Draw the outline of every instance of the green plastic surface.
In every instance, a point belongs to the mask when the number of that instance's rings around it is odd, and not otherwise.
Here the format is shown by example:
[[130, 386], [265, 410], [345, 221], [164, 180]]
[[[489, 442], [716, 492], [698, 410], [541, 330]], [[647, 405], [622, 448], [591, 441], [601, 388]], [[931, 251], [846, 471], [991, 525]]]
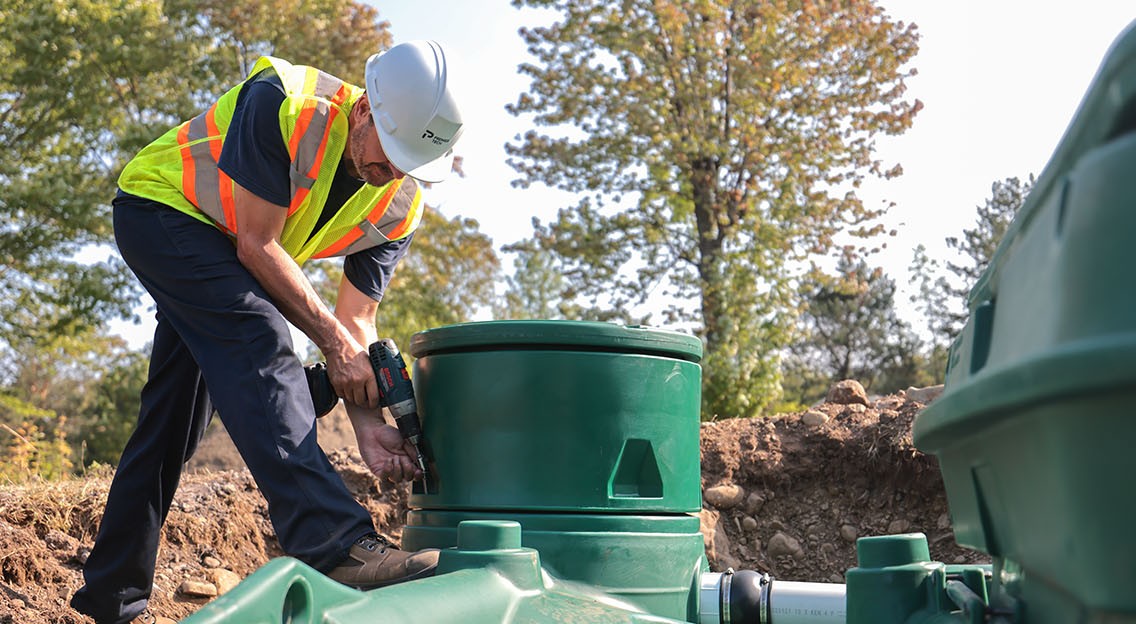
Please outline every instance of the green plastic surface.
[[659, 617], [588, 586], [557, 579], [541, 568], [539, 552], [518, 546], [520, 528], [516, 523], [496, 521], [474, 521], [459, 528], [459, 548], [442, 551], [437, 576], [364, 592], [346, 588], [294, 559], [282, 558], [270, 562], [239, 585], [183, 621], [187, 624], [356, 624], [383, 622], [435, 624], [442, 622], [460, 622], [464, 624], [549, 623], [587, 622], [600, 624], [671, 623], [684, 621]]
[[587, 585], [654, 614], [681, 620], [692, 619], [697, 615], [696, 588], [700, 574], [708, 569], [698, 517], [685, 515], [657, 516], [483, 512], [462, 512], [438, 510], [417, 510], [410, 513], [403, 534], [403, 546], [408, 549], [449, 548], [457, 544], [457, 527], [466, 521], [496, 519], [516, 521], [522, 528], [522, 545], [540, 552], [543, 567], [556, 578]]
[[195, 624], [230, 622], [267, 623], [464, 622], [683, 622], [697, 619], [700, 575], [708, 568], [697, 513], [701, 508], [699, 432], [701, 342], [691, 336], [661, 330], [557, 321], [475, 323], [441, 328], [414, 336], [410, 350], [417, 358], [413, 375], [420, 418], [433, 461], [431, 493], [416, 484], [402, 546], [408, 549], [443, 548], [436, 576], [364, 593], [346, 589], [294, 560], [274, 561], [187, 621]]
[[971, 319], [952, 347], [945, 392], [918, 417], [913, 428], [916, 446], [939, 457], [958, 543], [993, 554], [1001, 570], [992, 599], [1025, 606], [1026, 622], [1136, 622], [1136, 541], [1129, 537], [1136, 522], [1136, 496], [1134, 492], [1136, 421], [1131, 414], [1136, 395], [1136, 88], [1136, 32], [1130, 27], [1112, 47], [1073, 121], [970, 298]]
[[[846, 624], [983, 624], [1003, 621], [988, 617], [984, 600], [986, 594], [986, 570], [978, 566], [948, 566], [930, 560], [928, 545], [925, 535], [916, 533], [862, 538], [857, 541], [858, 566], [846, 571]], [[959, 602], [967, 605], [968, 613]]]
[[599, 350], [622, 353], [655, 354], [697, 363], [701, 360], [703, 349], [701, 341], [694, 336], [674, 331], [640, 326], [622, 326], [609, 323], [576, 321], [534, 320], [517, 321], [494, 321], [459, 324], [426, 330], [413, 336], [408, 351], [416, 357], [440, 353], [503, 348], [557, 350]]
[[[677, 333], [593, 323], [531, 321], [475, 323], [431, 330], [428, 338], [415, 337], [412, 348], [417, 356], [413, 374], [423, 431], [435, 461], [435, 481], [429, 495], [417, 486], [410, 500], [413, 506], [428, 509], [647, 513], [687, 513], [701, 510], [699, 427], [701, 370], [682, 349], [673, 349], [675, 357], [660, 355], [676, 345], [694, 348], [697, 339]], [[568, 337], [562, 344], [551, 344], [560, 333]], [[630, 347], [650, 350], [641, 354]]]

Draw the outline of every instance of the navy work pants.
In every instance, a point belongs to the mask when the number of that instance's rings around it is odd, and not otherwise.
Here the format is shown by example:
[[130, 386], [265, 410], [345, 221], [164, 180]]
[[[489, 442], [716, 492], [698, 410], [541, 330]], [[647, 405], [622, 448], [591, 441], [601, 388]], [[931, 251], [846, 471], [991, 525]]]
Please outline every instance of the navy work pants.
[[114, 233], [123, 258], [156, 302], [158, 322], [137, 425], [122, 455], [109, 495], [94, 547], [84, 567], [85, 586], [75, 594], [71, 604], [101, 624], [128, 622], [145, 608], [152, 586], [160, 534], [184, 465], [194, 451], [215, 409], [268, 503], [270, 517], [283, 551], [325, 572], [340, 562], [356, 539], [375, 530], [369, 513], [351, 496], [317, 444], [314, 412], [301, 362], [294, 352], [289, 327], [267, 293], [237, 259], [234, 244], [220, 231], [166, 205], [120, 194], [114, 205]]

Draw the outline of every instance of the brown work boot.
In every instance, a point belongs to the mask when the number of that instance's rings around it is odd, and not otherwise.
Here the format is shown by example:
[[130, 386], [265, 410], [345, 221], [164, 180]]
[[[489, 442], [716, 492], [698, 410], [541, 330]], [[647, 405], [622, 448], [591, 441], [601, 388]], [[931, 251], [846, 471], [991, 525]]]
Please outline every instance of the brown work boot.
[[361, 538], [352, 546], [346, 559], [333, 569], [327, 572], [327, 576], [343, 584], [362, 590], [372, 589], [405, 581], [428, 577], [434, 574], [440, 553], [433, 549], [409, 553], [399, 549], [381, 535], [371, 534]]
[[131, 621], [131, 624], [176, 624], [176, 621], [168, 618], [155, 616], [151, 610], [147, 608], [140, 614]]

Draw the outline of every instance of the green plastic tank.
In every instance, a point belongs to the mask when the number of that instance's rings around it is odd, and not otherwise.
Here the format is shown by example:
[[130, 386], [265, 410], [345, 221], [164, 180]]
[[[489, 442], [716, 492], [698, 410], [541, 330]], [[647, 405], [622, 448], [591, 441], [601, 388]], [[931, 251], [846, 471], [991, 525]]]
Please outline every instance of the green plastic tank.
[[1112, 46], [1071, 124], [970, 297], [970, 319], [951, 349], [945, 392], [914, 422], [914, 444], [940, 460], [957, 542], [990, 554], [996, 563], [989, 609], [1024, 622], [1136, 622], [1136, 480], [1136, 416], [1136, 174], [1136, 31], [1131, 26]]
[[500, 521], [469, 521], [460, 525], [456, 547], [442, 551], [436, 576], [366, 592], [345, 587], [293, 558], [280, 558], [269, 562], [237, 586], [182, 622], [186, 624], [315, 624], [397, 622], [401, 624], [435, 624], [443, 622], [462, 622], [466, 624], [498, 624], [512, 622], [587, 622], [591, 624], [676, 624], [682, 621], [660, 617], [635, 606], [617, 600], [596, 588], [551, 578], [542, 568], [540, 552], [521, 546], [521, 528], [517, 523]]
[[416, 357], [413, 374], [422, 426], [434, 461], [430, 493], [419, 484], [414, 488], [402, 545], [410, 549], [455, 547], [459, 523], [469, 520], [505, 520], [520, 523], [522, 544], [540, 552], [543, 567], [555, 578], [598, 588], [608, 595], [659, 616], [683, 620], [696, 618], [698, 578], [707, 567], [697, 513], [701, 508], [699, 437], [701, 342], [693, 336], [664, 330], [598, 323], [555, 321], [499, 321], [448, 326], [416, 334], [407, 350]]

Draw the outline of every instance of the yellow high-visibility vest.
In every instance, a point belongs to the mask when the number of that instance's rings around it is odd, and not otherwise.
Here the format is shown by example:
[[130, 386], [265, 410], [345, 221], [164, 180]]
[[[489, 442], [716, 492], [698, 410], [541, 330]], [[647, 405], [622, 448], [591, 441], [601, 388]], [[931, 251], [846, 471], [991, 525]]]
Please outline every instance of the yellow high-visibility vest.
[[[290, 157], [291, 198], [280, 244], [299, 265], [310, 259], [351, 254], [364, 249], [406, 237], [418, 227], [423, 211], [421, 187], [409, 176], [378, 187], [365, 184], [317, 231], [313, 231], [326, 202], [333, 179], [347, 143], [349, 110], [364, 90], [312, 67], [298, 66], [269, 56], [258, 59], [245, 82], [269, 66], [276, 71], [287, 95], [279, 111], [280, 129]], [[237, 229], [233, 198], [234, 182], [216, 166], [242, 83], [227, 91], [210, 109], [172, 129], [139, 152], [126, 166], [117, 182], [123, 191], [168, 205], [236, 237]]]

